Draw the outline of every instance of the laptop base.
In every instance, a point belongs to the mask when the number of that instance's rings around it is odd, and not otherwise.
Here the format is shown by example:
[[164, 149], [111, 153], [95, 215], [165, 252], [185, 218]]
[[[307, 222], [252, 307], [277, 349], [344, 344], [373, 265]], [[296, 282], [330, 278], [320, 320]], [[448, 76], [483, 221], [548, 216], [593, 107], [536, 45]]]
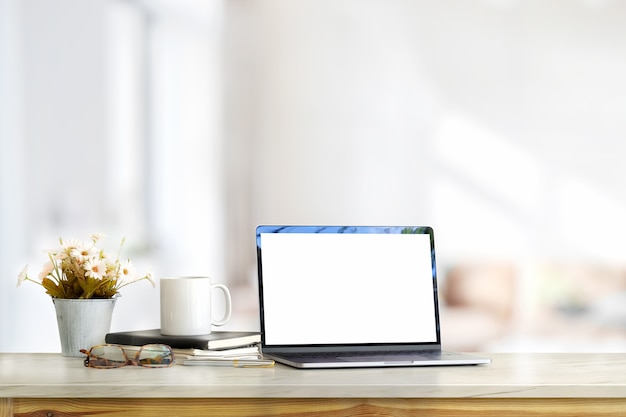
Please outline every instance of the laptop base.
[[425, 352], [394, 354], [358, 354], [352, 355], [344, 353], [335, 355], [288, 354], [284, 356], [279, 354], [264, 354], [263, 356], [292, 367], [303, 369], [350, 368], [387, 367], [410, 367], [475, 365], [491, 363], [491, 359], [460, 353], [444, 351], [427, 351]]

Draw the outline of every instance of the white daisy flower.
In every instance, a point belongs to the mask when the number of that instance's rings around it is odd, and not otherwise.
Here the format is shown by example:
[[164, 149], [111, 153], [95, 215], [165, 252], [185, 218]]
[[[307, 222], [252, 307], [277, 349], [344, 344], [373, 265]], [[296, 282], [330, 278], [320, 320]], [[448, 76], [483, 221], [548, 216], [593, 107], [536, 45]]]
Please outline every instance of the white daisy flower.
[[82, 244], [79, 240], [75, 239], [68, 239], [70, 240], [63, 241], [62, 240], [61, 247], [64, 251], [66, 250], [70, 250], [70, 251], [80, 246], [82, 246]]
[[137, 280], [136, 272], [134, 266], [130, 260], [125, 260], [127, 261], [122, 262], [120, 266], [119, 272], [120, 274], [120, 278], [123, 283], [131, 283]]
[[95, 246], [88, 244], [87, 245], [83, 244], [79, 244], [78, 246], [74, 248], [71, 252], [71, 256], [77, 259], [81, 262], [85, 262], [91, 258], [99, 257], [99, 250]]
[[68, 256], [69, 255], [65, 252], [64, 251], [56, 253], [51, 253], [50, 256], [52, 256], [53, 259], [58, 260], [63, 260], [67, 258]]
[[52, 261], [48, 261], [44, 266], [42, 270], [39, 275], [39, 280], [42, 281], [46, 277], [54, 270], [55, 266], [55, 265]]
[[83, 266], [85, 270], [85, 275], [97, 279], [102, 279], [106, 275], [107, 271], [106, 265], [107, 264], [96, 258], [91, 258], [86, 261]]
[[27, 279], [28, 265], [25, 265], [23, 269], [20, 272], [17, 277], [18, 279], [17, 283], [17, 287], [18, 287]]

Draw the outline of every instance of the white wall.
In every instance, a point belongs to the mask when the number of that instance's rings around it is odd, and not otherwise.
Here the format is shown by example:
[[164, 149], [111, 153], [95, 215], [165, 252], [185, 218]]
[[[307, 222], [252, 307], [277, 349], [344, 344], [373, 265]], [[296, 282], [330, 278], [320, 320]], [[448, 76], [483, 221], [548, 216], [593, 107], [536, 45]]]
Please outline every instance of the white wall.
[[[13, 0], [0, 0], [0, 92], [0, 162], [0, 189], [2, 193], [0, 208], [0, 228], [2, 237], [0, 239], [0, 277], [13, 277], [14, 265], [10, 260], [18, 258], [23, 255], [26, 245], [26, 238], [21, 227], [25, 218], [22, 205], [23, 187], [22, 175], [18, 175], [24, 152], [19, 140], [8, 140], [8, 138], [21, 138], [22, 131], [20, 107], [21, 103], [20, 75], [21, 71], [19, 45], [17, 41], [19, 30], [19, 20], [15, 18], [17, 14], [18, 2]], [[13, 317], [17, 316], [4, 310], [0, 316], [0, 343], [7, 347], [7, 341], [20, 325]], [[0, 306], [12, 305], [11, 301], [14, 295], [15, 281], [8, 279], [0, 279]]]
[[[557, 262], [590, 268], [599, 265], [624, 269], [626, 246], [626, 197], [622, 164], [626, 87], [624, 50], [626, 46], [625, 5], [620, 2], [555, 1], [373, 1], [274, 1], [227, 4], [226, 63], [233, 80], [244, 80], [245, 87], [228, 96], [227, 113], [236, 114], [225, 130], [228, 140], [236, 140], [231, 161], [246, 161], [245, 177], [235, 183], [243, 186], [230, 203], [246, 204], [230, 220], [231, 227], [250, 231], [259, 223], [299, 223], [428, 224], [434, 226], [437, 238], [439, 271], [443, 282], [448, 268], [464, 263], [512, 263], [516, 274], [513, 331], [532, 332], [543, 319], [536, 317], [555, 282], [544, 282], [543, 266]], [[505, 349], [590, 349], [590, 336], [580, 328], [590, 323], [561, 316], [554, 328], [578, 340], [542, 342], [514, 340]], [[610, 333], [613, 343], [599, 342], [594, 349], [624, 349], [624, 328], [611, 325], [591, 330]], [[574, 278], [566, 275], [561, 297], [575, 303], [581, 295]], [[247, 250], [238, 247], [240, 261], [254, 271], [253, 242], [244, 240]], [[619, 309], [609, 308], [615, 322], [626, 323], [626, 317]], [[623, 293], [623, 282], [613, 288]]]
[[[0, 98], [2, 123], [0, 142], [2, 149], [2, 226], [0, 261], [2, 266], [0, 350], [51, 351], [60, 349], [52, 303], [40, 287], [27, 283], [16, 290], [17, 274], [27, 262], [34, 277], [46, 260], [45, 250], [56, 247], [59, 237], [86, 240], [89, 233], [105, 233], [104, 249], [114, 255], [123, 236], [127, 239], [121, 255], [132, 259], [140, 273], [152, 272], [156, 280], [165, 275], [211, 275], [219, 282], [226, 280], [222, 258], [222, 205], [216, 202], [222, 194], [221, 177], [218, 104], [220, 100], [217, 37], [219, 26], [219, 3], [162, 1], [146, 5], [105, 0], [87, 3], [74, 0], [55, 2], [3, 0], [3, 41], [0, 46], [3, 93]], [[158, 290], [144, 282], [125, 288], [114, 312], [112, 330], [159, 327]]]
[[[55, 350], [58, 344], [51, 301], [34, 285], [15, 289], [15, 277], [24, 263], [41, 264], [41, 251], [54, 244], [59, 235], [74, 237], [99, 231], [109, 234], [112, 247], [123, 234], [130, 241], [128, 254], [157, 276], [194, 273], [216, 275], [237, 284], [254, 283], [254, 225], [261, 223], [297, 223], [430, 224], [436, 228], [441, 269], [467, 259], [507, 259], [525, 265], [542, 260], [567, 259], [622, 265], [626, 251], [626, 188], [621, 161], [626, 131], [626, 25], [626, 5], [617, 1], [334, 1], [330, 0], [118, 3], [101, 0], [87, 4], [74, 0], [56, 2], [0, 0], [0, 179], [2, 187], [0, 250], [0, 350]], [[138, 286], [126, 292], [116, 307], [114, 329], [157, 326], [158, 291]], [[125, 16], [129, 37], [111, 37], [111, 8]], [[113, 158], [131, 138], [140, 138], [120, 161]], [[110, 50], [116, 41], [127, 56], [124, 60]], [[138, 102], [126, 109], [115, 106], [119, 99]], [[253, 294], [238, 303], [253, 306]]]
[[[622, 262], [626, 247], [626, 196], [620, 161], [624, 123], [626, 81], [621, 75], [626, 68], [626, 30], [620, 22], [626, 11], [621, 2], [459, 1], [398, 1], [384, 2], [281, 1], [251, 2], [232, 27], [246, 25], [250, 42], [233, 37], [232, 65], [237, 67], [241, 54], [255, 57], [248, 72], [252, 86], [238, 102], [254, 117], [247, 134], [251, 194], [249, 228], [260, 222], [348, 223], [433, 223], [449, 257], [574, 258], [605, 262]], [[581, 223], [593, 228], [594, 240], [580, 238]]]

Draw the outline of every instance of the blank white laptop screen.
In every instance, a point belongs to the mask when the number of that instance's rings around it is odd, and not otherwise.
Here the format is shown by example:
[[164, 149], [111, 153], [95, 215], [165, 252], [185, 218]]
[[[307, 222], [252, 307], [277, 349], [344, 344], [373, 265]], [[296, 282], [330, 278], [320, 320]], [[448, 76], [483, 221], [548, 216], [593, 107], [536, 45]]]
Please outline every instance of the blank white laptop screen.
[[429, 234], [299, 233], [261, 233], [264, 318], [265, 344], [272, 345], [427, 343], [437, 341], [433, 269]]

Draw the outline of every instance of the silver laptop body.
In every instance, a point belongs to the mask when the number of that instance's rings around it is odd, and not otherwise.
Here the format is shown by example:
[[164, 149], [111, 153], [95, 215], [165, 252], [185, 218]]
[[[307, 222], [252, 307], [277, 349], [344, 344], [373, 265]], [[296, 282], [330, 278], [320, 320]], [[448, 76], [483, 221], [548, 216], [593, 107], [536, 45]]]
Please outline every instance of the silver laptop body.
[[456, 365], [490, 364], [491, 359], [441, 350], [437, 281], [433, 230], [429, 227], [399, 226], [386, 227], [362, 226], [289, 226], [261, 225], [256, 228], [261, 337], [261, 348], [264, 356], [297, 368], [329, 368]]

